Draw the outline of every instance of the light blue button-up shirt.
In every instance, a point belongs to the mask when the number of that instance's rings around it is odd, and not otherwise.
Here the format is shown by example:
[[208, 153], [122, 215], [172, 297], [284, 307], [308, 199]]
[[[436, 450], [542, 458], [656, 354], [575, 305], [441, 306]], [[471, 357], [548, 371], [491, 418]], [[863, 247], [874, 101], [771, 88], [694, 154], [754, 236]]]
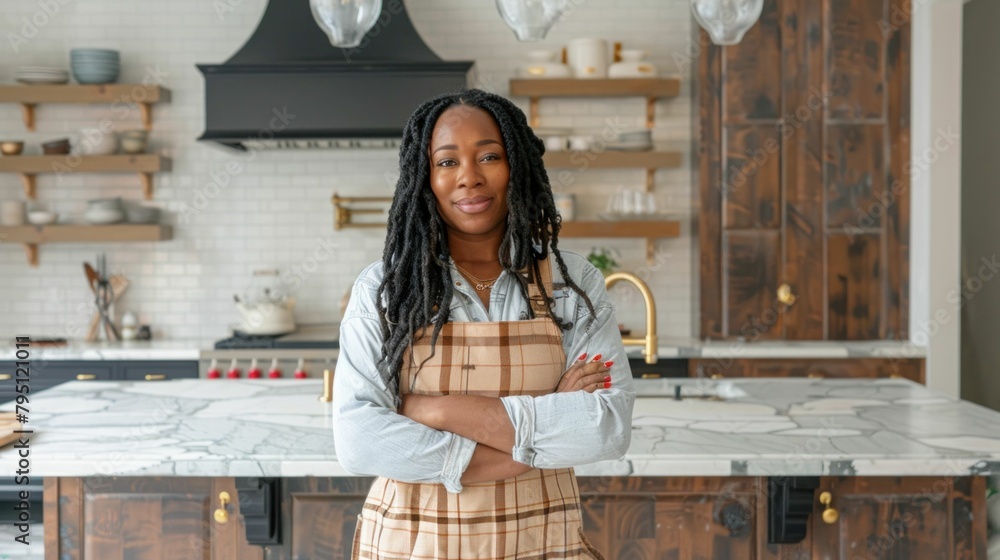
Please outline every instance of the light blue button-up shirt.
[[[601, 273], [579, 254], [562, 251], [568, 273], [591, 300], [597, 313], [592, 322], [587, 304], [571, 289], [564, 286], [555, 258], [551, 256], [556, 315], [573, 322], [573, 328], [561, 332], [567, 370], [582, 353], [611, 361], [612, 388], [535, 396], [509, 396], [501, 399], [515, 429], [513, 459], [536, 468], [562, 468], [622, 457], [629, 447], [635, 390], [615, 316]], [[391, 394], [380, 377], [376, 365], [381, 355], [382, 336], [375, 301], [383, 273], [381, 260], [368, 266], [356, 280], [340, 329], [340, 351], [335, 370], [333, 420], [337, 459], [346, 470], [355, 474], [382, 476], [405, 482], [443, 484], [451, 493], [463, 490], [460, 480], [472, 457], [477, 442], [449, 432], [435, 430], [398, 414]], [[522, 297], [516, 279], [503, 271], [491, 290], [489, 311], [452, 263], [451, 270], [454, 292], [450, 314], [450, 321], [514, 321], [527, 319], [528, 304]]]

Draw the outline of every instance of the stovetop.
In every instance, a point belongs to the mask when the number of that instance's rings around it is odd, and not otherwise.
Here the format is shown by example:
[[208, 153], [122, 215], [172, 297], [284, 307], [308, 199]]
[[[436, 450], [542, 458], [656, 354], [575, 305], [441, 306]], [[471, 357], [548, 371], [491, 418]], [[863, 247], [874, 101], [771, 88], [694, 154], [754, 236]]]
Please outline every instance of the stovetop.
[[250, 335], [234, 330], [234, 336], [214, 342], [214, 349], [339, 349], [339, 322], [331, 324], [302, 325], [292, 333], [281, 335]]

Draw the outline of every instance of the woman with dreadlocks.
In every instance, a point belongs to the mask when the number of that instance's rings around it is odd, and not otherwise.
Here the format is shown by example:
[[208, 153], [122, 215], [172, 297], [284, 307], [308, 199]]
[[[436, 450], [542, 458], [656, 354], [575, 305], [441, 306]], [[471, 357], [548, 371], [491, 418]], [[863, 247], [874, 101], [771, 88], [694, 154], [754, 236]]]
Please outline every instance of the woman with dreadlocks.
[[531, 131], [521, 110], [502, 97], [475, 89], [433, 99], [420, 106], [406, 124], [400, 149], [400, 175], [390, 210], [383, 258], [365, 269], [356, 281], [342, 322], [334, 392], [334, 430], [338, 461], [350, 472], [377, 476], [357, 523], [353, 558], [393, 558], [603, 558], [583, 536], [579, 494], [572, 466], [620, 457], [628, 450], [635, 393], [614, 312], [601, 274], [580, 255], [558, 251], [559, 220], [542, 158], [544, 145]]

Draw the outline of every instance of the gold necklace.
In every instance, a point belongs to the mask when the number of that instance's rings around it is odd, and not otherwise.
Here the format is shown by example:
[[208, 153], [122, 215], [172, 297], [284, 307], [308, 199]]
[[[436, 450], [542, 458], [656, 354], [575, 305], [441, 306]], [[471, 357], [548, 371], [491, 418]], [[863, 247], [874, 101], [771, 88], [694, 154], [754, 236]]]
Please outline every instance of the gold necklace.
[[455, 263], [456, 268], [461, 272], [469, 279], [473, 281], [475, 290], [480, 291], [490, 289], [499, 276], [493, 279], [487, 280], [482, 280], [473, 275], [469, 272]]

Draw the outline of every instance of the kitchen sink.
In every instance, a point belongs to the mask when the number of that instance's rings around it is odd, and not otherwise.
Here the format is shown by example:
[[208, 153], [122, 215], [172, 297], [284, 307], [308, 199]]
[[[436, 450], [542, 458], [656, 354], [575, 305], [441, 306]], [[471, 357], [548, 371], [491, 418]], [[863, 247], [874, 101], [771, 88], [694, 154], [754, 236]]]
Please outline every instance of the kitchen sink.
[[667, 398], [685, 400], [701, 400], [722, 401], [746, 397], [747, 393], [738, 387], [730, 380], [717, 381], [709, 380], [693, 380], [689, 379], [682, 381], [675, 379], [635, 379], [634, 384], [636, 388], [637, 398]]

